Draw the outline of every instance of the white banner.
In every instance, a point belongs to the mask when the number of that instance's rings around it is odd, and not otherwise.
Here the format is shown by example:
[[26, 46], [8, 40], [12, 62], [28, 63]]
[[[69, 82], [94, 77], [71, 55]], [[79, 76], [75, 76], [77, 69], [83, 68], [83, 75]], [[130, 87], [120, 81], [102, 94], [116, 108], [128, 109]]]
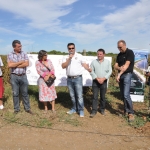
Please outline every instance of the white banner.
[[[63, 55], [48, 55], [48, 60], [49, 58], [52, 62], [54, 66], [56, 78], [55, 82], [55, 86], [67, 86], [67, 82], [66, 69], [62, 69], [61, 65], [62, 63]], [[27, 76], [29, 84], [30, 85], [37, 85], [37, 81], [39, 77], [39, 75], [38, 75], [35, 67], [35, 63], [38, 59], [38, 55], [36, 54], [28, 54], [29, 60], [29, 67], [27, 67]], [[88, 71], [87, 72], [84, 68], [83, 75], [83, 86], [92, 86], [92, 80], [91, 76]], [[86, 60], [86, 62], [90, 65], [93, 60], [98, 58], [96, 57], [98, 56], [84, 56]], [[111, 62], [112, 61], [112, 57], [104, 57], [107, 59]]]

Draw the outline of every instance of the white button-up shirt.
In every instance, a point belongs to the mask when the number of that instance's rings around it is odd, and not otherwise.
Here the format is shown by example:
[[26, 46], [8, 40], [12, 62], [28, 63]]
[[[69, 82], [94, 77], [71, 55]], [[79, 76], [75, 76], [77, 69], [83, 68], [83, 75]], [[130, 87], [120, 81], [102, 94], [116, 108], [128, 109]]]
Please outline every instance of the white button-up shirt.
[[3, 63], [1, 57], [0, 58], [0, 76], [2, 76], [2, 73], [1, 66], [3, 66]]
[[[83, 68], [82, 63], [86, 63], [85, 59], [84, 58], [81, 54], [75, 52], [75, 53], [71, 60], [70, 61], [70, 62], [67, 68], [66, 69], [66, 75], [69, 76], [73, 76], [82, 75], [82, 73], [84, 69], [84, 66]], [[67, 55], [63, 57], [62, 63], [65, 63], [66, 61], [69, 57], [69, 55]]]

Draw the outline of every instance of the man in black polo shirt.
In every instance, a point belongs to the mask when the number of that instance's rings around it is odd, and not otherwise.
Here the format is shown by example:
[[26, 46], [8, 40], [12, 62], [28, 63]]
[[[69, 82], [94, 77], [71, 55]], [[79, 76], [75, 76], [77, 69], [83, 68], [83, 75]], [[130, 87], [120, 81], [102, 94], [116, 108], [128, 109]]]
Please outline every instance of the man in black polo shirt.
[[126, 42], [123, 40], [119, 40], [117, 44], [120, 52], [117, 57], [116, 62], [114, 67], [118, 70], [118, 75], [116, 79], [119, 83], [120, 91], [124, 104], [124, 114], [128, 114], [129, 120], [129, 122], [134, 121], [134, 114], [132, 101], [130, 95], [130, 91], [131, 79], [133, 71], [134, 63], [134, 55], [133, 51], [127, 48], [126, 47]]

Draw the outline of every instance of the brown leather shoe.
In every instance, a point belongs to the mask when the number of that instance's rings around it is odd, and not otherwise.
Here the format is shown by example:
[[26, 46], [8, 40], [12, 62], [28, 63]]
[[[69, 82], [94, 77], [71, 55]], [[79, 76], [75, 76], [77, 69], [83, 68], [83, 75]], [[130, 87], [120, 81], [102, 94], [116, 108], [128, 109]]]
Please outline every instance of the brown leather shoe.
[[133, 122], [134, 120], [135, 119], [133, 114], [129, 114], [128, 116], [128, 120], [129, 122]]
[[32, 115], [33, 115], [33, 112], [31, 110], [27, 110], [26, 112]]

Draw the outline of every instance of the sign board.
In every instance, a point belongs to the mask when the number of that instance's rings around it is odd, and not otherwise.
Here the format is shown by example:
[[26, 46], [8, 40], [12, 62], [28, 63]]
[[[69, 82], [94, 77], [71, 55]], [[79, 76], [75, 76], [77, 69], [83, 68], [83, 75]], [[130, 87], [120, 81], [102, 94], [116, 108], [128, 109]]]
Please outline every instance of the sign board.
[[144, 100], [144, 90], [146, 79], [145, 75], [144, 74], [148, 67], [148, 63], [147, 62], [148, 60], [149, 50], [141, 50], [135, 49], [133, 50], [135, 57], [134, 69], [131, 81], [130, 93], [132, 101], [141, 102], [145, 101]]
[[[52, 62], [55, 70], [56, 79], [55, 82], [55, 86], [67, 86], [67, 82], [66, 69], [62, 69], [61, 65], [62, 63], [63, 55], [48, 55], [48, 60], [49, 58]], [[30, 85], [37, 85], [37, 83], [39, 76], [37, 73], [35, 66], [35, 63], [38, 59], [38, 55], [36, 54], [28, 54], [29, 60], [29, 67], [27, 67], [27, 76], [29, 84]], [[83, 86], [92, 86], [92, 80], [91, 76], [88, 71], [83, 68]], [[98, 56], [82, 56], [85, 57], [86, 63], [90, 65], [93, 60], [98, 58], [96, 57]], [[105, 59], [108, 59], [111, 63], [112, 59], [111, 57], [110, 57], [105, 57]]]

